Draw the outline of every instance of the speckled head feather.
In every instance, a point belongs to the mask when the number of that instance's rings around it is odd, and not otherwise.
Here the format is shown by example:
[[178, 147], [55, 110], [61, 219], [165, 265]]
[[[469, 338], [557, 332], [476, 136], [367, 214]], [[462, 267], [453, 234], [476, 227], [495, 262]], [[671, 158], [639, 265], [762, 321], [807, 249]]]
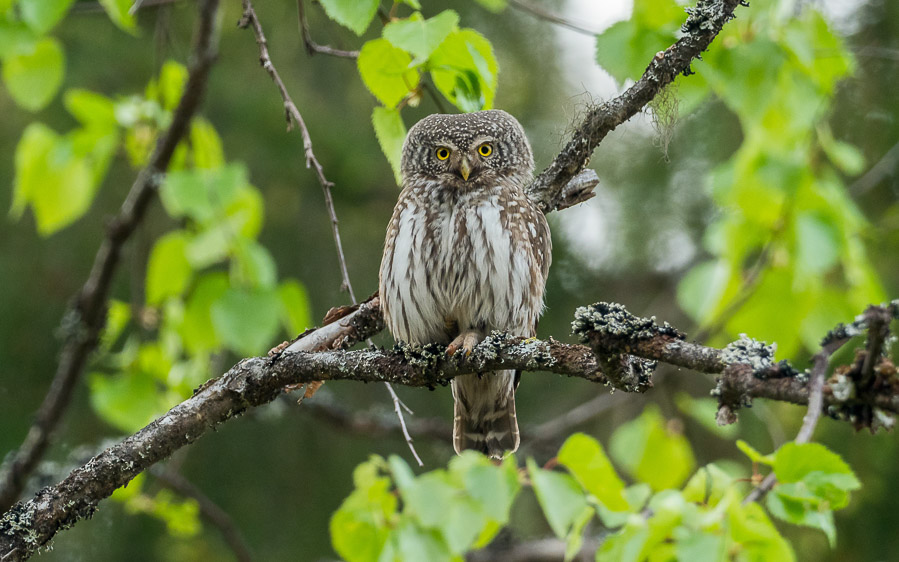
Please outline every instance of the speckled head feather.
[[[405, 180], [415, 175], [419, 179], [443, 179], [453, 182], [463, 157], [468, 156], [476, 179], [478, 173], [487, 175], [494, 179], [501, 174], [506, 174], [510, 172], [532, 174], [534, 168], [532, 151], [522, 126], [513, 116], [502, 110], [489, 110], [472, 113], [460, 114], [435, 114], [424, 118], [410, 129], [403, 146], [401, 168]], [[492, 153], [485, 158], [476, 151], [483, 143], [491, 143]], [[450, 156], [445, 160], [438, 159], [437, 151], [440, 147], [450, 150]]]

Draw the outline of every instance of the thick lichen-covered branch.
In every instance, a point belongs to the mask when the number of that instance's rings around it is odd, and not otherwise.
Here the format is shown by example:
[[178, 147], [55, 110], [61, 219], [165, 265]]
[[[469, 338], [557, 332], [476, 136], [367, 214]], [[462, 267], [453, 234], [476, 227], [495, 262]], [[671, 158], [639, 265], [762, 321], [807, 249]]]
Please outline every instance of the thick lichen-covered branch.
[[[356, 351], [285, 351], [269, 357], [244, 359], [219, 378], [204, 384], [193, 396], [118, 445], [109, 448], [72, 473], [57, 486], [42, 489], [30, 502], [16, 505], [0, 519], [0, 561], [24, 559], [62, 530], [93, 513], [100, 501], [152, 465], [199, 438], [210, 429], [254, 407], [273, 401], [287, 386], [322, 380], [351, 380], [361, 382], [385, 382], [432, 389], [446, 385], [456, 375], [508, 369], [557, 373], [628, 390], [646, 390], [654, 361], [719, 375], [716, 390], [722, 406], [732, 412], [753, 399], [764, 398], [808, 405], [810, 393], [809, 377], [784, 361], [774, 362], [772, 347], [744, 337], [722, 349], [686, 342], [684, 335], [666, 324], [659, 325], [654, 319], [636, 317], [617, 304], [599, 303], [577, 309], [573, 326], [575, 334], [590, 346], [515, 337], [494, 332], [468, 356], [447, 356], [443, 347], [434, 345], [421, 347], [398, 344], [391, 350], [371, 349]], [[874, 382], [869, 386], [861, 385], [866, 350], [860, 349], [854, 364], [837, 371], [843, 379], [831, 378], [819, 392], [825, 413], [874, 427], [899, 412], [899, 385], [892, 362], [884, 354], [873, 361]], [[871, 327], [872, 316], [899, 318], [899, 300], [886, 307], [872, 307], [854, 323], [840, 328], [824, 342], [863, 333]], [[643, 363], [636, 383], [613, 379], [602, 373], [601, 365], [611, 357]], [[853, 384], [853, 392], [842, 393], [833, 387], [838, 384]], [[374, 301], [369, 301], [356, 312], [369, 312]]]

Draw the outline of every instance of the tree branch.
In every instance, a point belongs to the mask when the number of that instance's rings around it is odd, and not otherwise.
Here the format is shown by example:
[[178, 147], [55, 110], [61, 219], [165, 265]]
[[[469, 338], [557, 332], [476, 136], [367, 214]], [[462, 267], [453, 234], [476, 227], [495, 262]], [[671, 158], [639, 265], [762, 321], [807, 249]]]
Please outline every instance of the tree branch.
[[[363, 382], [383, 382], [429, 388], [447, 385], [452, 378], [464, 374], [508, 369], [552, 372], [604, 384], [612, 382], [598, 369], [597, 355], [629, 355], [647, 361], [660, 361], [706, 373], [719, 373], [719, 386], [739, 395], [743, 404], [754, 398], [765, 398], [806, 405], [819, 398], [810, 395], [809, 377], [798, 372], [786, 362], [773, 363], [770, 348], [743, 338], [721, 350], [686, 342], [681, 334], [667, 324], [660, 326], [650, 319], [634, 317], [619, 305], [601, 303], [577, 309], [573, 331], [593, 347], [513, 337], [495, 332], [476, 347], [470, 357], [448, 356], [440, 346], [413, 347], [399, 344], [392, 350], [329, 351], [316, 353], [286, 351], [273, 357], [244, 359], [219, 378], [205, 383], [194, 395], [129, 438], [99, 454], [55, 486], [42, 489], [30, 502], [17, 504], [0, 519], [0, 561], [25, 559], [59, 531], [92, 514], [100, 501], [148, 467], [195, 440], [214, 427], [252, 408], [276, 399], [284, 387], [319, 380], [351, 380]], [[842, 397], [826, 384], [821, 393], [821, 402], [834, 414], [844, 407], [878, 408], [888, 413], [899, 413], [899, 385], [882, 381], [877, 392], [860, 389], [854, 398]], [[864, 319], [840, 328], [842, 336], [848, 338], [863, 323]], [[885, 308], [893, 318], [899, 315], [899, 300]]]
[[189, 76], [183, 93], [168, 129], [158, 142], [147, 166], [138, 175], [117, 215], [108, 224], [105, 238], [98, 251], [89, 277], [77, 295], [62, 322], [62, 329], [66, 335], [57, 370], [49, 390], [23, 443], [0, 472], [0, 511], [5, 511], [19, 496], [27, 478], [47, 448], [51, 436], [67, 406], [88, 357], [95, 348], [106, 320], [106, 305], [112, 278], [119, 264], [123, 246], [135, 231], [161, 182], [176, 147], [184, 136], [202, 98], [210, 69], [217, 55], [217, 30], [214, 22], [219, 0], [203, 0], [199, 6], [199, 14], [189, 68]]
[[224, 540], [232, 550], [238, 562], [251, 562], [253, 558], [249, 547], [240, 530], [229, 515], [219, 505], [214, 502], [192, 483], [180, 474], [172, 470], [153, 467], [150, 473], [166, 487], [182, 496], [196, 501], [201, 515], [219, 530]]
[[557, 209], [564, 186], [586, 166], [594, 150], [607, 134], [639, 112], [666, 86], [680, 74], [690, 74], [690, 63], [705, 50], [727, 22], [734, 17], [733, 13], [737, 6], [743, 4], [743, 0], [700, 0], [695, 8], [687, 9], [689, 17], [682, 27], [684, 34], [674, 45], [656, 55], [640, 79], [619, 96], [590, 110], [575, 130], [572, 137], [550, 166], [539, 175], [529, 189], [531, 199], [545, 212]]
[[349, 51], [338, 49], [325, 45], [321, 45], [312, 40], [307, 19], [305, 13], [305, 9], [303, 0], [297, 0], [298, 20], [298, 25], [304, 45], [308, 54], [313, 55], [318, 53], [342, 58], [357, 59], [359, 55], [359, 51]]

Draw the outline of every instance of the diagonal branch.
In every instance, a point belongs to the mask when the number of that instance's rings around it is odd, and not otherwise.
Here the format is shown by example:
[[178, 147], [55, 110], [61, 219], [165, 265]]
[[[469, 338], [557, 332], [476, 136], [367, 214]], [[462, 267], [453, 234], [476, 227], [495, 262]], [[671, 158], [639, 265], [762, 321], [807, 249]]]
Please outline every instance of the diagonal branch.
[[50, 388], [23, 443], [0, 472], [0, 510], [5, 510], [18, 498], [27, 478], [47, 448], [50, 438], [66, 408], [89, 355], [95, 349], [106, 320], [106, 305], [113, 276], [119, 264], [123, 247], [140, 223], [161, 181], [176, 147], [184, 136], [203, 96], [209, 72], [217, 56], [217, 32], [215, 20], [219, 0], [204, 0], [200, 5], [187, 83], [168, 130], [161, 136], [147, 166], [138, 175], [118, 213], [108, 224], [106, 235], [96, 255], [90, 275], [63, 320], [63, 329], [66, 335], [57, 370]]
[[240, 530], [226, 511], [213, 501], [191, 482], [182, 475], [171, 469], [159, 469], [154, 466], [150, 473], [166, 487], [182, 496], [196, 501], [201, 515], [219, 530], [223, 539], [229, 546], [239, 562], [250, 562], [253, 557], [248, 545]]
[[531, 198], [546, 212], [556, 209], [564, 186], [586, 166], [594, 150], [609, 132], [638, 113], [665, 87], [681, 74], [689, 74], [691, 61], [700, 55], [710, 44], [727, 22], [734, 17], [733, 13], [737, 6], [743, 4], [743, 0], [700, 0], [695, 8], [688, 9], [689, 17], [682, 27], [684, 34], [677, 42], [664, 51], [657, 53], [640, 79], [619, 96], [590, 110], [575, 130], [572, 137], [554, 161], [536, 179], [529, 189]]

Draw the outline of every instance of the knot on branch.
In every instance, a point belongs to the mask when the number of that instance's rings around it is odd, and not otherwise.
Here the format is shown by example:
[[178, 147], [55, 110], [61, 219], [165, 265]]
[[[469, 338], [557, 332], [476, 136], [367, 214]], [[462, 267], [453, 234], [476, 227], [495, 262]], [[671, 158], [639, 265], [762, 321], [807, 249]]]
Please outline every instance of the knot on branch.
[[643, 392], [652, 386], [651, 375], [658, 362], [634, 357], [621, 352], [629, 352], [641, 343], [658, 338], [683, 340], [686, 336], [668, 324], [658, 325], [654, 317], [648, 318], [638, 317], [630, 313], [621, 304], [600, 302], [576, 309], [575, 319], [572, 323], [572, 332], [584, 343], [591, 347], [610, 384], [615, 388], [631, 392]]
[[[737, 421], [736, 412], [742, 407], [751, 407], [752, 397], [756, 396], [759, 385], [767, 384], [771, 389], [780, 392], [787, 392], [787, 388], [794, 383], [808, 384], [808, 376], [796, 370], [785, 360], [775, 363], [776, 344], [769, 345], [741, 334], [739, 339], [727, 345], [721, 352], [721, 361], [726, 365], [722, 376], [718, 378], [716, 387], [711, 392], [711, 396], [717, 396], [719, 405], [716, 420], [719, 425], [728, 425]], [[773, 382], [778, 380], [783, 384]]]
[[[682, 24], [681, 31], [686, 34], [701, 33], [715, 33], [725, 23], [735, 18], [734, 13], [726, 8], [726, 3], [722, 0], [700, 0], [695, 7], [686, 7], [685, 11], [688, 15], [687, 20]], [[742, 1], [738, 3], [743, 6], [748, 6], [748, 2]], [[718, 21], [723, 17], [723, 22]]]

